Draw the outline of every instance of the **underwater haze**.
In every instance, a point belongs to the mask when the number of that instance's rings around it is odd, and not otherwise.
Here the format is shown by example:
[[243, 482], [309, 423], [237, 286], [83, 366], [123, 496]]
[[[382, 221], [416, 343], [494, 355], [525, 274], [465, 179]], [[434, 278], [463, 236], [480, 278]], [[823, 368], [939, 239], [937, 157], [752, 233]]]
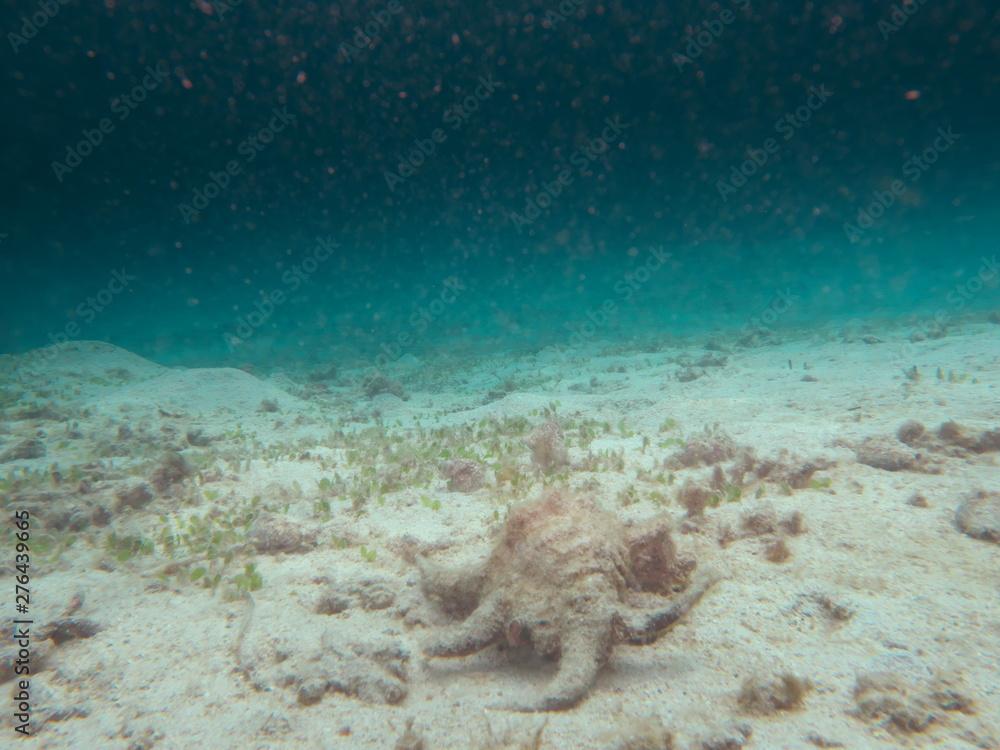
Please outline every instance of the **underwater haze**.
[[346, 2], [16, 0], [0, 12], [4, 35], [0, 199], [0, 488], [11, 637], [0, 644], [1, 677], [12, 692], [3, 735], [50, 748], [712, 748], [1000, 746], [998, 563], [1000, 559], [1000, 10], [986, 0], [601, 2], [544, 0], [506, 4], [381, 0]]

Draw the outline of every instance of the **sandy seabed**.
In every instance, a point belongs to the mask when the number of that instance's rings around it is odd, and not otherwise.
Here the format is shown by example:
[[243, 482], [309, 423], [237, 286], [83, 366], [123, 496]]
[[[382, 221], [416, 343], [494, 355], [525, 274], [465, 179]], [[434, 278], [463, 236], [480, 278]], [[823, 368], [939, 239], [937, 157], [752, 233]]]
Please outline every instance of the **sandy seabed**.
[[[26, 509], [31, 517], [32, 737], [22, 744], [47, 748], [678, 748], [1000, 748], [1000, 475], [995, 431], [1000, 427], [1000, 327], [971, 321], [936, 339], [911, 342], [912, 327], [882, 325], [855, 337], [830, 328], [742, 342], [733, 334], [630, 350], [603, 342], [567, 352], [470, 358], [403, 356], [379, 383], [333, 361], [306, 371], [164, 368], [109, 344], [82, 341], [0, 359], [0, 487], [7, 517]], [[588, 496], [627, 524], [666, 514], [679, 555], [724, 575], [684, 619], [649, 646], [617, 646], [584, 700], [568, 710], [523, 714], [490, 707], [542, 689], [556, 667], [519, 649], [489, 647], [461, 659], [427, 659], [420, 644], [449, 620], [422, 595], [417, 558], [461, 564], [490, 549], [512, 505], [538, 498], [548, 486]], [[545, 422], [557, 423], [569, 460], [542, 471], [525, 441]], [[13, 599], [15, 529], [9, 524], [3, 565]], [[465, 459], [468, 476], [448, 475], [454, 459]], [[8, 702], [3, 736], [16, 737]], [[5, 680], [15, 656], [4, 643]], [[962, 530], [959, 509], [975, 517]]]

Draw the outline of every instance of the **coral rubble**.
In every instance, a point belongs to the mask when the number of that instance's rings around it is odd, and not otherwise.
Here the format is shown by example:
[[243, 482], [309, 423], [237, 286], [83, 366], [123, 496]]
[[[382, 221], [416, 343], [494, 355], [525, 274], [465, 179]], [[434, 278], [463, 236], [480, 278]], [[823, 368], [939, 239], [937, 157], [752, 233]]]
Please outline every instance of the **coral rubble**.
[[954, 421], [943, 422], [935, 431], [928, 430], [922, 423], [909, 419], [897, 429], [895, 439], [878, 436], [870, 437], [854, 447], [858, 462], [879, 469], [892, 472], [903, 471], [930, 473], [940, 473], [940, 457], [965, 458], [1000, 451], [1000, 429], [985, 430], [973, 435], [968, 428]]
[[881, 727], [896, 735], [911, 735], [928, 731], [932, 726], [946, 722], [950, 713], [974, 714], [973, 702], [948, 681], [938, 678], [927, 684], [914, 684], [897, 674], [888, 672], [879, 672], [859, 676], [854, 691], [855, 708], [852, 715], [866, 723]]

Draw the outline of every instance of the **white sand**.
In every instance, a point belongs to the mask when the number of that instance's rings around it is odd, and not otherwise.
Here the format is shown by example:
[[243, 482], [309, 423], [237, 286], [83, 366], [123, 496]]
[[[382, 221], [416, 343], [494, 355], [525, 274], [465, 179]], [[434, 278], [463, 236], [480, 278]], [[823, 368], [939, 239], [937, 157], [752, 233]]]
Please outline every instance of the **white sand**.
[[[116, 511], [108, 528], [86, 527], [58, 560], [33, 560], [31, 587], [36, 633], [80, 592], [84, 603], [76, 614], [103, 626], [97, 636], [60, 645], [32, 681], [36, 737], [23, 745], [54, 748], [392, 748], [410, 717], [428, 749], [486, 747], [488, 734], [526, 743], [544, 721], [542, 748], [613, 748], [644, 720], [660, 720], [685, 750], [746, 724], [751, 748], [808, 748], [810, 734], [849, 748], [989, 747], [1000, 738], [1000, 545], [968, 538], [954, 527], [955, 507], [975, 490], [1000, 490], [997, 454], [940, 458], [941, 473], [889, 472], [858, 464], [850, 446], [870, 436], [892, 436], [903, 421], [916, 418], [930, 428], [954, 419], [974, 431], [1000, 427], [1000, 349], [997, 325], [969, 324], [943, 339], [908, 344], [906, 328], [877, 331], [884, 343], [842, 342], [834, 330], [787, 336], [783, 343], [748, 350], [726, 343], [729, 362], [688, 383], [676, 380], [677, 357], [701, 358], [704, 340], [651, 352], [617, 351], [598, 344], [565, 357], [552, 353], [468, 362], [409, 358], [403, 380], [411, 398], [361, 395], [360, 371], [343, 371], [319, 388], [300, 372], [272, 373], [266, 380], [232, 369], [167, 369], [105, 344], [85, 342], [57, 346], [51, 354], [0, 358], [0, 391], [8, 400], [0, 431], [0, 454], [41, 431], [46, 456], [0, 463], [0, 477], [23, 468], [46, 472], [99, 461], [87, 495], [44, 478], [3, 494], [8, 511], [26, 504], [114, 505], [117, 490], [148, 480], [165, 446], [179, 446], [197, 472], [140, 509]], [[610, 422], [590, 449], [623, 451], [625, 471], [570, 472], [570, 486], [595, 490], [603, 506], [629, 520], [667, 511], [680, 527], [685, 512], [672, 497], [685, 478], [704, 476], [705, 469], [681, 469], [671, 487], [636, 477], [678, 450], [661, 442], [693, 435], [713, 423], [764, 458], [788, 450], [803, 460], [823, 458], [837, 463], [816, 475], [831, 482], [788, 494], [766, 484], [763, 496], [711, 508], [702, 530], [674, 535], [680, 549], [728, 575], [685, 620], [650, 647], [619, 647], [587, 698], [575, 709], [548, 714], [514, 714], [485, 707], [543, 684], [554, 667], [489, 650], [465, 659], [426, 661], [419, 654], [420, 635], [438, 619], [422, 600], [405, 549], [440, 550], [440, 559], [465, 560], [487, 546], [509, 499], [537, 497], [542, 486], [519, 448], [526, 481], [518, 492], [488, 484], [476, 493], [451, 493], [425, 455], [430, 485], [393, 490], [355, 514], [349, 501], [332, 499], [329, 519], [315, 509], [321, 479], [358, 472], [331, 431], [370, 429], [375, 409], [388, 431], [419, 445], [415, 428], [460, 427], [486, 418], [526, 417], [535, 425], [552, 401], [561, 420]], [[248, 608], [246, 601], [172, 578], [163, 585], [150, 572], [169, 561], [162, 547], [124, 562], [112, 561], [102, 542], [111, 531], [150, 537], [214, 508], [233, 508], [253, 497], [318, 538], [309, 552], [242, 555], [225, 570], [227, 580], [254, 559], [263, 578], [242, 651], [262, 690], [238, 672], [234, 647]], [[406, 699], [396, 707], [329, 692], [315, 705], [299, 705], [295, 689], [279, 685], [281, 673], [308, 669], [325, 633], [332, 643], [396, 644], [409, 652]], [[852, 716], [856, 678], [886, 669], [918, 685], [930, 685], [936, 672], [958, 680], [977, 713], [945, 712], [942, 721], [909, 739]], [[718, 530], [761, 502], [784, 514], [801, 511], [807, 532], [787, 540], [792, 558], [780, 565], [765, 560], [759, 539], [718, 545]], [[765, 717], [742, 714], [735, 698], [745, 677], [789, 672], [814, 683], [801, 709]], [[349, 609], [333, 616], [315, 613], [317, 597], [330, 584], [349, 599]], [[30, 403], [51, 404], [57, 418], [13, 418]], [[394, 595], [387, 608], [364, 607], [363, 599], [382, 589]], [[844, 623], [829, 618], [819, 603], [824, 599], [853, 613]], [[513, 391], [486, 404], [486, 393], [512, 377]], [[185, 434], [196, 430], [216, 440], [202, 447], [188, 445]], [[640, 500], [624, 507], [617, 495], [632, 484]], [[571, 459], [585, 456], [571, 428]], [[655, 490], [672, 499], [664, 508], [648, 499]], [[914, 492], [926, 497], [929, 508], [907, 504]], [[914, 364], [922, 376], [916, 383], [903, 374]], [[376, 553], [374, 561], [363, 560], [360, 545]], [[439, 511], [425, 506], [420, 498], [442, 502]], [[668, 417], [678, 426], [660, 433]]]

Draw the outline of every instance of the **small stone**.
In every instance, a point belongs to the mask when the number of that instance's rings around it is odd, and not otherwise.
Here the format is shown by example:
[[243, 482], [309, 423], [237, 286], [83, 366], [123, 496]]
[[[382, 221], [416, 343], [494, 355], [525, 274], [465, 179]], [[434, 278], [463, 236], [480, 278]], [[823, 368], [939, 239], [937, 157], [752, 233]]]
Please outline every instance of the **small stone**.
[[357, 596], [363, 609], [367, 611], [383, 610], [389, 607], [395, 602], [395, 595], [386, 581], [374, 579], [368, 579], [360, 582], [350, 589], [350, 593]]
[[675, 378], [677, 381], [682, 383], [691, 382], [703, 376], [704, 372], [700, 370], [697, 370], [691, 367], [685, 367], [677, 370], [675, 373]]
[[319, 702], [323, 697], [327, 690], [327, 684], [323, 681], [319, 679], [308, 679], [299, 688], [297, 695], [298, 702], [303, 705], [313, 705]]
[[701, 367], [724, 367], [727, 363], [727, 357], [722, 355], [714, 355], [710, 353], [705, 353], [695, 363], [696, 366]]
[[341, 613], [347, 610], [351, 607], [351, 599], [329, 588], [321, 594], [317, 602], [315, 610], [317, 614], [329, 615], [333, 615]]
[[373, 374], [365, 378], [362, 384], [362, 388], [365, 395], [368, 399], [373, 399], [377, 396], [383, 394], [391, 394], [404, 401], [409, 399], [401, 383], [390, 379], [383, 375], [379, 374]]
[[59, 645], [72, 640], [89, 638], [97, 634], [103, 628], [93, 620], [73, 617], [67, 617], [52, 621], [42, 632], [42, 638], [51, 640], [54, 644]]
[[956, 685], [942, 679], [937, 679], [927, 684], [918, 684], [910, 681], [898, 674], [890, 672], [878, 672], [859, 676], [854, 689], [855, 709], [850, 713], [864, 722], [879, 726], [897, 735], [911, 735], [924, 732], [934, 725], [946, 722], [949, 713], [963, 714], [973, 712], [972, 701], [956, 689]]
[[752, 737], [752, 728], [747, 724], [737, 724], [703, 739], [698, 744], [691, 746], [700, 750], [740, 750], [745, 747]]
[[310, 549], [316, 545], [316, 532], [305, 530], [291, 520], [272, 514], [262, 514], [254, 523], [248, 535], [249, 541], [254, 544], [258, 552], [270, 554], [300, 552]]
[[854, 449], [859, 463], [884, 471], [895, 472], [906, 471], [932, 473], [927, 461], [922, 454], [901, 447], [897, 444], [892, 444], [883, 439], [877, 438], [869, 438]]

